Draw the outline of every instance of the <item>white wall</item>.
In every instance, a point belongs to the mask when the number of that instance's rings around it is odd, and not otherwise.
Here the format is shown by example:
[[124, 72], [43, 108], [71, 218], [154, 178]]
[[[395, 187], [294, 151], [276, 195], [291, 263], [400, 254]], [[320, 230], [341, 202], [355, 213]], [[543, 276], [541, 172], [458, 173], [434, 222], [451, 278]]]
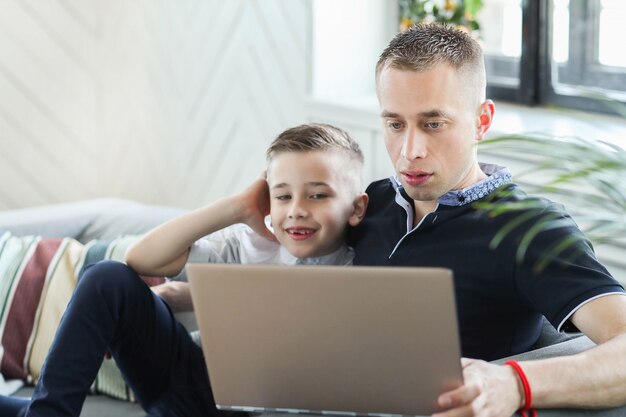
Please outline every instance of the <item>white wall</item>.
[[264, 149], [274, 136], [287, 127], [305, 121], [304, 102], [309, 82], [311, 4], [309, 0], [73, 0], [0, 0], [0, 179], [0, 210], [103, 196], [120, 196], [146, 202], [193, 207], [247, 185], [264, 167]]
[[380, 54], [398, 30], [398, 6], [396, 0], [313, 0], [312, 47], [313, 45], [312, 58], [312, 97], [361, 97], [374, 94], [374, 68]]

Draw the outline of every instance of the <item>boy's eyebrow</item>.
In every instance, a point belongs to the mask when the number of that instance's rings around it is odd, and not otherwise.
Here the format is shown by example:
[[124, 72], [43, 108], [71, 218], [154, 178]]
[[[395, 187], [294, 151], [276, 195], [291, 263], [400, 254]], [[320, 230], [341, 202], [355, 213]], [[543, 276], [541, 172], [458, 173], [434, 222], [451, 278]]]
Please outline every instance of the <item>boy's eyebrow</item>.
[[309, 182], [305, 185], [316, 186], [329, 186], [328, 183], [320, 181], [318, 182]]
[[[304, 185], [311, 186], [327, 186], [329, 187], [328, 183], [321, 181], [310, 181], [312, 182], [308, 182]], [[275, 189], [287, 188], [291, 186], [287, 183], [282, 182], [284, 183], [278, 183], [271, 187], [272, 190]]]

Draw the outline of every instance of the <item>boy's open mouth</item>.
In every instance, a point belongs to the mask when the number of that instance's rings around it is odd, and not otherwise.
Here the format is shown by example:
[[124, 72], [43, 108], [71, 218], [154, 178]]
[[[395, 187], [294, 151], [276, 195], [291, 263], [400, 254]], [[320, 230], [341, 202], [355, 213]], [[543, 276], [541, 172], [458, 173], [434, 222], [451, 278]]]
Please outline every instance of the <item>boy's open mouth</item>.
[[316, 229], [300, 227], [291, 227], [284, 230], [290, 237], [295, 240], [304, 240], [310, 237], [318, 231]]

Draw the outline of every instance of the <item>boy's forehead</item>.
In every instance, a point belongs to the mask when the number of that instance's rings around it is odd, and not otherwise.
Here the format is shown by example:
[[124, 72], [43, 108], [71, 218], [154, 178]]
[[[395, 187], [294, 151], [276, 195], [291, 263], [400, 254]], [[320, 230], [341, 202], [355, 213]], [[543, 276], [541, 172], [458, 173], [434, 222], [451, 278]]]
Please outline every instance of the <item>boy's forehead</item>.
[[287, 174], [287, 168], [297, 171], [309, 172], [311, 168], [319, 168], [320, 171], [339, 172], [346, 162], [350, 160], [349, 156], [344, 152], [332, 150], [326, 151], [296, 151], [284, 152], [277, 154], [268, 162], [267, 171], [269, 176], [270, 171], [276, 174], [281, 174], [283, 169]]
[[284, 183], [288, 184], [297, 181], [305, 180], [310, 183], [321, 182], [328, 182], [337, 179], [341, 179], [348, 174], [353, 172], [350, 156], [345, 152], [334, 150], [328, 151], [286, 152], [275, 155], [269, 162], [267, 169], [267, 179], [271, 186], [276, 183]]

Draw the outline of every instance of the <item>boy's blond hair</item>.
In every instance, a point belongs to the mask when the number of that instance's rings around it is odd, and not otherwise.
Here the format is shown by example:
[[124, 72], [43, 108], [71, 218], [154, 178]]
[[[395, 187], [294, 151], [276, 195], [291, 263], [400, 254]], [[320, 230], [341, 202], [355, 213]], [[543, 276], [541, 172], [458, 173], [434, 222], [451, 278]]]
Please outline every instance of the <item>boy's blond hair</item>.
[[355, 194], [361, 192], [362, 188], [362, 177], [364, 161], [364, 157], [359, 145], [346, 131], [337, 127], [331, 125], [320, 123], [309, 123], [300, 125], [283, 131], [270, 145], [266, 153], [267, 164], [269, 165], [274, 157], [280, 154], [290, 152], [312, 152], [316, 151], [329, 152], [339, 152], [344, 154], [349, 163], [340, 168], [350, 177], [353, 182]]

